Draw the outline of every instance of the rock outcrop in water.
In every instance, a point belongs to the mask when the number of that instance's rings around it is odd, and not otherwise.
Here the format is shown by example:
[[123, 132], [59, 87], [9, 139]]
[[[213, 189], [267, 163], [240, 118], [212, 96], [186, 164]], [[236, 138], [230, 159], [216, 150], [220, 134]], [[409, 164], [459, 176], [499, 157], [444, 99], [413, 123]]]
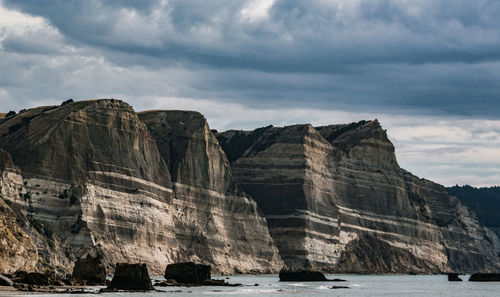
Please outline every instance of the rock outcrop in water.
[[325, 281], [327, 281], [327, 280], [323, 273], [319, 272], [320, 271], [302, 270], [294, 270], [282, 269], [279, 273], [279, 275], [280, 281], [299, 282]]
[[[68, 103], [62, 106], [41, 107], [28, 110], [0, 121], [0, 147], [12, 157], [2, 175], [2, 195], [14, 208], [19, 209], [19, 216], [29, 217], [43, 236], [27, 236], [27, 241], [12, 240], [8, 243], [34, 250], [28, 239], [33, 239], [36, 249], [33, 256], [19, 248], [12, 248], [24, 262], [19, 264], [9, 258], [6, 267], [30, 265], [28, 271], [43, 261], [70, 273], [74, 255], [80, 257], [90, 252], [102, 253], [109, 269], [119, 261], [146, 262], [153, 272], [162, 273], [167, 263], [182, 261], [197, 261], [212, 264], [217, 272], [229, 273], [240, 272], [277, 272], [283, 264], [268, 232], [265, 219], [260, 215], [256, 203], [242, 193], [232, 184], [229, 163], [205, 120], [199, 113], [171, 112], [141, 114], [142, 121], [129, 105], [121, 101], [111, 99]], [[47, 247], [46, 241], [57, 249], [65, 244], [69, 248], [62, 254]], [[61, 239], [62, 243], [54, 244], [56, 239]]]
[[85, 258], [79, 259], [76, 262], [74, 266], [72, 276], [71, 278], [73, 282], [77, 284], [88, 285], [106, 285], [106, 269], [103, 256], [99, 254], [94, 257], [92, 255], [88, 254]]
[[211, 280], [211, 267], [208, 265], [198, 264], [191, 262], [184, 262], [182, 263], [175, 263], [167, 265], [164, 276], [168, 280], [173, 279], [178, 283], [189, 284], [203, 284], [205, 280]]
[[394, 147], [377, 121], [319, 127], [300, 125], [279, 128], [270, 126], [251, 131], [228, 131], [214, 135], [203, 116], [197, 112], [177, 111], [153, 111], [137, 113], [127, 104], [118, 100], [107, 99], [90, 101], [68, 102], [61, 106], [38, 107], [0, 118], [0, 234], [4, 240], [0, 248], [0, 272], [10, 273], [19, 269], [30, 271], [52, 268], [62, 272], [70, 272], [75, 259], [89, 253], [103, 255], [105, 267], [112, 270], [114, 262], [145, 262], [153, 273], [163, 273], [166, 264], [189, 261], [211, 265], [216, 273], [274, 273], [283, 266], [331, 272], [403, 272], [410, 273], [491, 271], [498, 268], [498, 259], [475, 215], [447, 193], [442, 186], [416, 177], [400, 168], [395, 157]]
[[475, 273], [470, 276], [469, 281], [476, 282], [500, 282], [500, 273]]
[[416, 177], [400, 168], [396, 160], [394, 147], [377, 120], [349, 124], [318, 127], [307, 125], [297, 125], [284, 127], [266, 127], [251, 131], [229, 131], [217, 134], [220, 144], [230, 157], [235, 182], [255, 199], [266, 217], [270, 232], [286, 265], [291, 268], [308, 268], [317, 270], [365, 273], [381, 272], [422, 273], [445, 271], [473, 271], [480, 269], [492, 270], [498, 267], [498, 259], [494, 253], [492, 245], [483, 239], [484, 230], [478, 223], [474, 215], [453, 198], [448, 196], [444, 187]]
[[109, 285], [104, 291], [114, 291], [118, 290], [135, 291], [145, 291], [154, 290], [148, 271], [146, 264], [137, 264], [121, 263], [117, 263], [114, 275]]

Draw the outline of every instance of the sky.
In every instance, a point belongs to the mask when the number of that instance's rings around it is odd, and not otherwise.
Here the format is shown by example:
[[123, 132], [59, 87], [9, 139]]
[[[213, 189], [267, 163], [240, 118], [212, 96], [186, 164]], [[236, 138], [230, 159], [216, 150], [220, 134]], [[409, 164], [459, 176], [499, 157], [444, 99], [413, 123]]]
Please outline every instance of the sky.
[[250, 129], [271, 124], [277, 126], [305, 123], [320, 125], [345, 123], [368, 119], [379, 119], [395, 146], [399, 165], [417, 175], [446, 185], [465, 184], [487, 186], [500, 185], [500, 29], [500, 1], [492, 0], [230, 0], [159, 0], [153, 1], [109, 0], [64, 1], [0, 0], [0, 111], [18, 110], [41, 105], [59, 104], [66, 99], [116, 98], [124, 100], [138, 111], [153, 109], [184, 109], [201, 111], [215, 130]]

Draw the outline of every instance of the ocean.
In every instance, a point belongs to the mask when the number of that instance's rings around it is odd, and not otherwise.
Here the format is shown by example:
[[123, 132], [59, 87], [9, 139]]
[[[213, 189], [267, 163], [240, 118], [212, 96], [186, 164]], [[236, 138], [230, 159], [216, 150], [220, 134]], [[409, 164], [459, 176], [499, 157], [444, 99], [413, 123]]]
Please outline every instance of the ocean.
[[[500, 296], [500, 282], [484, 283], [468, 282], [468, 276], [462, 276], [463, 282], [448, 282], [447, 276], [440, 275], [424, 276], [402, 275], [398, 276], [376, 275], [329, 275], [328, 278], [342, 278], [348, 282], [279, 282], [278, 276], [266, 275], [264, 276], [230, 276], [226, 281], [230, 283], [243, 283], [244, 287], [157, 287], [164, 292], [132, 293], [125, 292], [113, 293], [103, 293], [99, 296], [163, 297], [216, 296], [237, 296], [241, 297], [250, 296], [254, 297], [275, 296], [285, 297], [290, 295], [295, 297], [302, 296], [348, 296], [363, 297], [380, 296], [387, 297], [394, 296], [400, 297], [407, 296], [422, 297], [445, 296], [460, 297], [489, 296]], [[66, 296], [70, 297], [97, 296], [94, 294], [45, 294], [41, 295], [30, 295], [28, 296], [59, 297]], [[348, 289], [331, 289], [332, 286], [348, 286]], [[225, 277], [213, 277], [217, 279], [227, 278]]]

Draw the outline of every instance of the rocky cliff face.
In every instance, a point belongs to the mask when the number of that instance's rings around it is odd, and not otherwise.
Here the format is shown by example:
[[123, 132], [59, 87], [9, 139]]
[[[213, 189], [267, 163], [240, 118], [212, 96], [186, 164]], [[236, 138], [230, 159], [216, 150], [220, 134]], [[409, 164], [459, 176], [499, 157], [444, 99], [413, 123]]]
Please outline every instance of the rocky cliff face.
[[495, 246], [487, 234], [487, 229], [480, 225], [475, 213], [466, 207], [454, 196], [449, 196], [445, 187], [424, 179], [420, 179], [408, 172], [404, 171], [404, 176], [408, 192], [411, 197], [416, 200], [423, 201], [427, 206], [427, 210], [426, 214], [439, 228], [444, 237], [442, 241], [446, 249], [448, 257], [448, 264], [452, 270], [459, 272], [481, 271], [486, 267], [491, 270], [498, 269], [498, 259], [495, 250]]
[[[64, 271], [67, 266], [74, 260], [74, 256], [70, 248], [62, 242], [60, 238], [39, 221], [33, 217], [29, 196], [30, 194], [26, 191], [19, 168], [15, 166], [10, 155], [6, 152], [0, 149], [0, 234], [1, 241], [0, 248], [0, 272], [7, 273], [11, 273], [18, 270], [30, 271], [35, 270], [44, 270], [49, 269], [59, 271]], [[25, 203], [20, 205], [13, 202], [21, 198]]]
[[487, 228], [487, 240], [491, 241], [494, 245], [497, 253], [500, 257], [500, 186], [477, 188], [466, 185], [467, 186], [455, 186], [447, 188], [448, 194], [452, 196], [456, 196], [462, 203], [475, 212], [481, 224]]
[[232, 182], [232, 175], [229, 163], [217, 140], [211, 131], [205, 118], [199, 112], [179, 111], [154, 111], [140, 113], [139, 117], [147, 126], [151, 134], [156, 141], [161, 155], [167, 162], [171, 173], [175, 198], [173, 204], [178, 214], [175, 219], [175, 230], [181, 251], [182, 259], [189, 259], [215, 264], [216, 271], [222, 267], [230, 267], [234, 268], [231, 272], [275, 272], [281, 268], [282, 263], [277, 250], [268, 232], [266, 221], [260, 214], [255, 201], [240, 192]]
[[[229, 185], [223, 169], [228, 166], [227, 160], [211, 160], [217, 151], [222, 152], [213, 136], [209, 148], [202, 145], [207, 143], [205, 132], [206, 122], [202, 125], [194, 118], [185, 120], [183, 127], [177, 125], [170, 130], [172, 137], [191, 139], [185, 143], [174, 141], [175, 145], [167, 148], [161, 145], [161, 141], [173, 143], [166, 138], [156, 140], [129, 105], [118, 100], [81, 101], [56, 107], [42, 107], [29, 110], [0, 122], [0, 146], [12, 155], [13, 162], [21, 169], [8, 183], [12, 189], [11, 203], [20, 209], [23, 215], [32, 217], [50, 234], [57, 234], [76, 256], [81, 256], [91, 250], [98, 250], [104, 254], [109, 265], [119, 262], [146, 262], [153, 272], [160, 273], [171, 262], [193, 260], [215, 265], [217, 271], [225, 273], [241, 272], [272, 272], [280, 268], [281, 262], [267, 231], [265, 220], [259, 215], [255, 203], [247, 197], [229, 191]], [[169, 122], [155, 121], [161, 126]], [[175, 155], [165, 153], [165, 148]]]
[[[227, 155], [232, 157], [232, 165], [235, 181], [256, 200], [267, 218], [270, 232], [287, 267], [307, 267], [329, 271], [358, 272], [414, 272], [419, 273], [452, 270], [466, 271], [491, 270], [499, 266], [490, 244], [481, 239], [482, 230], [472, 214], [468, 212], [455, 200], [447, 196], [442, 187], [427, 181], [423, 181], [400, 169], [395, 156], [394, 147], [377, 121], [364, 121], [347, 125], [337, 125], [314, 128], [310, 125], [298, 125], [281, 128], [267, 127], [252, 131], [229, 131], [216, 135]], [[440, 225], [441, 220], [449, 220], [448, 216], [453, 216], [448, 225]]]
[[7, 188], [8, 175], [16, 172], [10, 155], [6, 152], [0, 149], [0, 238], [0, 273], [10, 273], [20, 269], [29, 270], [35, 268], [38, 258], [37, 250], [33, 242], [19, 224], [16, 215], [9, 205], [12, 204], [9, 195], [5, 195], [7, 191], [4, 186]]
[[297, 125], [279, 128], [270, 126], [251, 131], [228, 131], [214, 136], [203, 116], [197, 112], [177, 111], [151, 111], [138, 114], [123, 101], [109, 99], [68, 103], [61, 106], [39, 107], [0, 119], [0, 244], [0, 271], [53, 269], [70, 272], [75, 259], [92, 251], [103, 255], [109, 268], [116, 262], [146, 262], [153, 273], [162, 273], [168, 263], [182, 261], [194, 261], [212, 265], [217, 273], [275, 273], [285, 264], [292, 268], [306, 267], [327, 271], [372, 273], [379, 272], [427, 273], [451, 270], [461, 272], [497, 270], [499, 262], [491, 242], [474, 215], [440, 185], [416, 177], [400, 168], [395, 157], [394, 147], [377, 121], [319, 127]]

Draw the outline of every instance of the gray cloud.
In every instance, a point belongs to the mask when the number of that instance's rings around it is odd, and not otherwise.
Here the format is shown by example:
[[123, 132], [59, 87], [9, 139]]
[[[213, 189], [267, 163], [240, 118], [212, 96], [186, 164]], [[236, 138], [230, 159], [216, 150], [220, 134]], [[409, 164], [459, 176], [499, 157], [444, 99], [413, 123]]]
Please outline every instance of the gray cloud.
[[139, 110], [154, 108], [196, 109], [204, 113], [215, 129], [250, 128], [268, 124], [281, 125], [308, 122], [324, 124], [379, 118], [392, 135], [402, 166], [423, 176], [449, 184], [469, 179], [477, 184], [493, 184], [498, 176], [500, 163], [489, 161], [496, 155], [500, 134], [498, 121], [500, 108], [500, 2], [492, 0], [424, 0], [420, 1], [372, 0], [224, 0], [214, 1], [192, 0], [146, 1], [101, 0], [73, 1], [0, 0], [0, 103], [3, 110], [15, 110], [38, 105], [57, 104], [68, 98], [82, 99], [110, 97], [123, 99]]
[[[496, 1], [423, 1], [416, 2], [394, 1], [289, 1], [277, 0], [259, 17], [253, 19], [242, 14], [252, 1], [209, 1], [189, 0], [160, 2], [148, 1], [49, 1], [42, 4], [38, 1], [10, 1], [3, 1], [9, 7], [46, 18], [65, 38], [64, 43], [79, 47], [93, 48], [96, 53], [118, 67], [143, 67], [155, 71], [175, 67], [193, 71], [192, 82], [186, 90], [180, 90], [176, 95], [237, 101], [252, 105], [279, 106], [285, 102], [299, 106], [309, 104], [332, 108], [358, 108], [365, 105], [381, 110], [390, 109], [417, 109], [421, 112], [496, 117], [500, 111], [500, 104], [495, 104], [499, 95], [500, 23], [500, 4]], [[2, 42], [4, 50], [22, 52], [50, 50], [30, 41], [8, 38]]]

